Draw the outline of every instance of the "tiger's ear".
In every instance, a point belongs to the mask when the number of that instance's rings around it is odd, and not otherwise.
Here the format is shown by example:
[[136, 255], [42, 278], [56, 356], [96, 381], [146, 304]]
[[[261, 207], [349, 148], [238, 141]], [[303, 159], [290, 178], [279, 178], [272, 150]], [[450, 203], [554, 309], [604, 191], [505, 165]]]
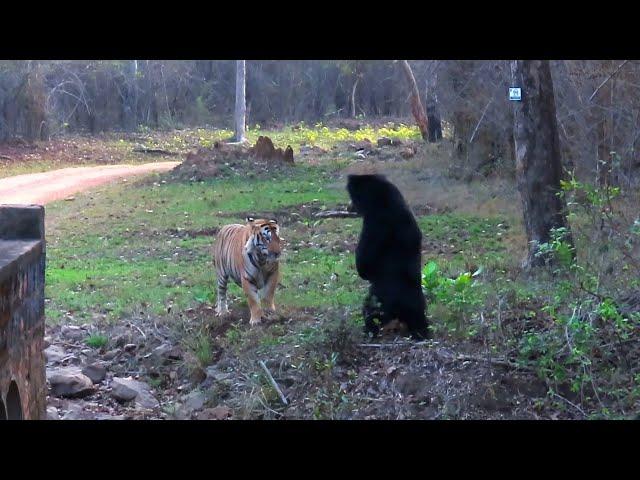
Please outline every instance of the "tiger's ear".
[[252, 217], [246, 217], [247, 224], [248, 223], [252, 223], [254, 220], [254, 218]]
[[277, 220], [275, 219], [270, 219], [269, 221], [270, 223], [277, 224]]

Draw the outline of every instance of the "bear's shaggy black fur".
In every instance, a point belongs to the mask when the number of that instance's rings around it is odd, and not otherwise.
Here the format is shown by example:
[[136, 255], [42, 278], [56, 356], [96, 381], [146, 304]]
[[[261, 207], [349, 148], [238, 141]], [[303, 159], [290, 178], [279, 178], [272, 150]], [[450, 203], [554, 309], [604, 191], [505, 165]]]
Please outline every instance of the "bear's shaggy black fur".
[[363, 307], [363, 314], [365, 321], [365, 331], [377, 336], [380, 327], [373, 321], [377, 317], [383, 326], [395, 319], [405, 323], [414, 338], [429, 338], [428, 324], [425, 315], [426, 304], [421, 285], [421, 245], [422, 235], [414, 217], [399, 190], [382, 175], [348, 175], [347, 188], [354, 208], [363, 218], [363, 226], [356, 251], [356, 267], [360, 277], [370, 282], [370, 290]]

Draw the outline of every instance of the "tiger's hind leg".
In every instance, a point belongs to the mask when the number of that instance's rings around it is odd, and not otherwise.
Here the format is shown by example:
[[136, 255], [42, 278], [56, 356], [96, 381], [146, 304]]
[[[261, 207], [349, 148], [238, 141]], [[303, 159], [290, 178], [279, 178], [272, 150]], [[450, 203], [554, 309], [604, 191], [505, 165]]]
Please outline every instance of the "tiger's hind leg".
[[229, 277], [223, 274], [218, 274], [217, 283], [217, 299], [215, 311], [216, 315], [221, 315], [225, 314], [229, 312], [227, 301], [227, 286]]

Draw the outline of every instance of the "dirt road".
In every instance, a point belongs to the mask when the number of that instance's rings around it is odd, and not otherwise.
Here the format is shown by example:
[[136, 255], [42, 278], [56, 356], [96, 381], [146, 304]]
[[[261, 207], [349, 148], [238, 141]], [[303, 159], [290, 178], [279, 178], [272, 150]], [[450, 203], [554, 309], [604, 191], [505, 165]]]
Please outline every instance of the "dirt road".
[[167, 171], [175, 167], [180, 162], [159, 162], [139, 165], [120, 165], [68, 168], [41, 173], [22, 175], [0, 179], [0, 204], [39, 204], [43, 205], [50, 202], [66, 198], [78, 192], [121, 178], [127, 178], [152, 172], [158, 172]]

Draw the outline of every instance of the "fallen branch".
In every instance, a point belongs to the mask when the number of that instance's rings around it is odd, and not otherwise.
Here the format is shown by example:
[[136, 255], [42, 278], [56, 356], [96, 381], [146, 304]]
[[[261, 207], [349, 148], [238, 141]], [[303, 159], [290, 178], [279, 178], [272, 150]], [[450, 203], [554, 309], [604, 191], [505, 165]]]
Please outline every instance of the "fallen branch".
[[5, 155], [0, 155], [0, 159], [6, 160], [13, 161], [13, 158]]
[[555, 396], [564, 401], [571, 406], [577, 410], [582, 414], [584, 418], [588, 418], [588, 416], [584, 411], [584, 410], [577, 405], [570, 401], [564, 397], [552, 391], [551, 393]]
[[488, 108], [493, 101], [493, 96], [488, 103], [487, 103], [479, 120], [470, 138], [469, 143], [472, 143], [474, 139], [479, 127], [483, 120]]
[[479, 363], [487, 362], [491, 364], [509, 367], [515, 369], [523, 370], [528, 371], [535, 371], [533, 368], [517, 364], [517, 363], [502, 359], [490, 359], [485, 357], [465, 355], [459, 355], [451, 360], [458, 361], [475, 361]]
[[146, 341], [147, 335], [136, 325], [131, 322], [129, 322], [129, 326], [132, 327], [136, 328], [141, 334]]
[[630, 60], [626, 60], [620, 64], [615, 71], [610, 74], [595, 90], [590, 97], [589, 100], [590, 101], [594, 98], [600, 89], [615, 75], [621, 70], [623, 66], [627, 64]]
[[160, 155], [177, 156], [178, 154], [177, 152], [173, 152], [161, 149], [145, 148], [134, 148], [133, 151], [135, 153], [140, 153], [151, 154]]
[[387, 343], [375, 344], [365, 343], [357, 345], [360, 347], [369, 348], [383, 348], [401, 346], [419, 346], [424, 345], [428, 343], [427, 341], [413, 342], [408, 341], [406, 342], [399, 342]]
[[361, 216], [358, 213], [346, 211], [331, 210], [329, 211], [324, 211], [314, 214], [314, 217], [321, 218], [353, 218]]
[[288, 405], [288, 402], [286, 398], [271, 374], [267, 367], [263, 361], [259, 361], [260, 366], [261, 366], [267, 375], [268, 378], [271, 384], [277, 392], [279, 394], [280, 398], [285, 405]]

